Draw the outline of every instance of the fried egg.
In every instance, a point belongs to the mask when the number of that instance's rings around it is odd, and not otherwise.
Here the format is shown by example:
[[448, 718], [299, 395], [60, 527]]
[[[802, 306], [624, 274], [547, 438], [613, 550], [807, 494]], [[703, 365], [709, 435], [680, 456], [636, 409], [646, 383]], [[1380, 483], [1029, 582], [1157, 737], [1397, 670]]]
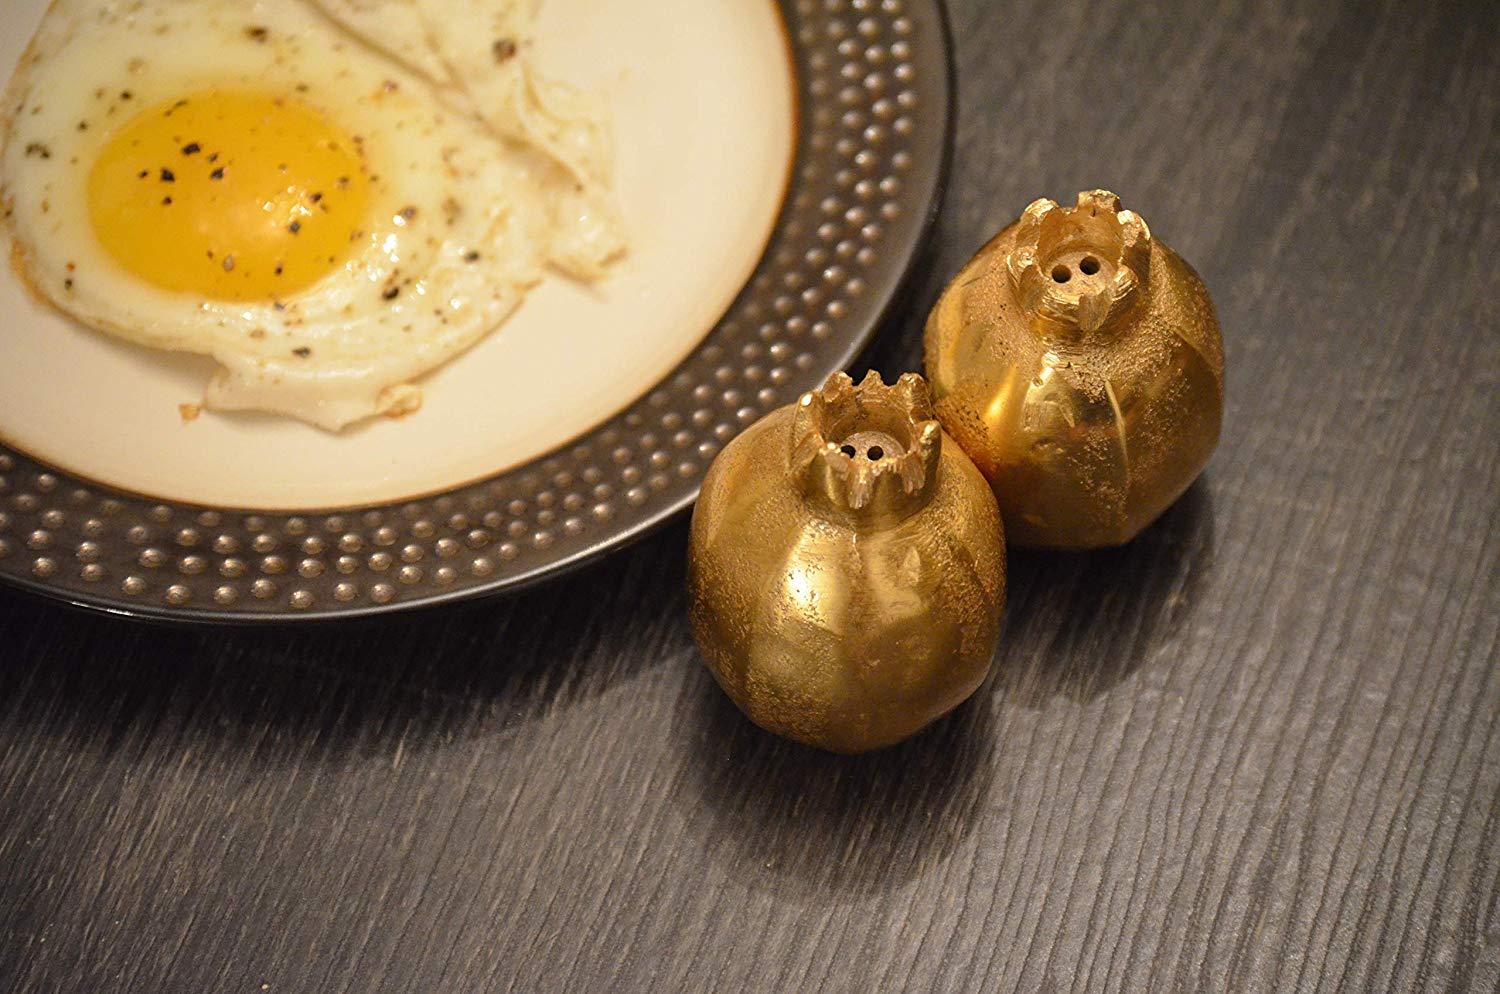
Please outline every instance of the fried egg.
[[[550, 266], [579, 279], [596, 279], [625, 244], [610, 201], [607, 135], [596, 109], [572, 91], [537, 78], [526, 63], [531, 4], [428, 5], [385, 0], [380, 32], [404, 23], [413, 33], [397, 46], [360, 20], [371, 4], [316, 7], [300, 0], [55, 0], [18, 67], [7, 96], [0, 193], [9, 222], [14, 266], [35, 293], [85, 324], [149, 347], [207, 354], [220, 364], [202, 399], [209, 409], [270, 411], [336, 430], [376, 414], [406, 414], [421, 404], [417, 377], [459, 354], [502, 322]], [[487, 65], [479, 66], [462, 29], [432, 31], [438, 13], [490, 34]]]

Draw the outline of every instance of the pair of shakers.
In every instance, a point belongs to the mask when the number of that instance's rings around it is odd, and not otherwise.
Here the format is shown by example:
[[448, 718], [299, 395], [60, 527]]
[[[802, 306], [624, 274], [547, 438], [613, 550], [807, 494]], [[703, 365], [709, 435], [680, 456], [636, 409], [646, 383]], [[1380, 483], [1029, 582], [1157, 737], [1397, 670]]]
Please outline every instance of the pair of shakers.
[[1223, 410], [1223, 352], [1220, 330], [1207, 290], [1198, 275], [1111, 192], [1081, 192], [1071, 208], [1040, 198], [984, 247], [951, 282], [928, 317], [924, 337], [926, 379], [909, 372], [888, 387], [874, 371], [856, 386], [843, 372], [754, 424], [725, 447], [709, 469], [691, 521], [688, 598], [695, 636], [714, 678], [751, 720], [774, 733], [835, 752], [860, 752], [897, 743], [958, 706], [982, 685], [995, 654], [1005, 593], [1005, 545], [1084, 551], [1127, 543], [1177, 500], [1202, 470], [1218, 440]]

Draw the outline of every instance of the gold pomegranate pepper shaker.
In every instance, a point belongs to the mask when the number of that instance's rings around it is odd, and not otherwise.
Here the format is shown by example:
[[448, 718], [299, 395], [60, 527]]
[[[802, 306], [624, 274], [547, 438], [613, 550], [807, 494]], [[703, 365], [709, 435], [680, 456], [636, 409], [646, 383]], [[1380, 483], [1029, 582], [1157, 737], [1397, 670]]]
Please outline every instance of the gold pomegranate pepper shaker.
[[1220, 331], [1208, 293], [1196, 273], [1111, 192], [1097, 190], [1080, 193], [1073, 208], [1041, 198], [982, 249], [949, 286], [928, 319], [925, 335], [925, 365], [941, 422], [991, 482], [1003, 512], [1007, 536], [1016, 545], [1085, 549], [1126, 543], [1175, 501], [1203, 469], [1219, 437], [1223, 394], [1223, 353]]
[[999, 512], [986, 481], [935, 420], [923, 378], [909, 373], [889, 387], [872, 371], [857, 388], [845, 373], [760, 420], [728, 445], [711, 466], [693, 516], [689, 556], [690, 602], [694, 631], [707, 663], [724, 690], [750, 718], [770, 731], [835, 752], [858, 752], [897, 743], [957, 706], [979, 687], [991, 665], [1004, 595], [1004, 540]]

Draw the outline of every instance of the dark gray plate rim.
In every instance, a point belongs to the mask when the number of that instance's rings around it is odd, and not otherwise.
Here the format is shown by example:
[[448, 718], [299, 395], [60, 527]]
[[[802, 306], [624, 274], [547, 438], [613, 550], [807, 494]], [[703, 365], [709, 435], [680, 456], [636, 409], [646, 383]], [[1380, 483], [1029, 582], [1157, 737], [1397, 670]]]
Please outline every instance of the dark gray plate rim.
[[780, 0], [797, 77], [798, 125], [796, 156], [781, 214], [757, 269], [720, 321], [689, 357], [636, 402], [571, 443], [520, 467], [425, 498], [334, 512], [258, 512], [154, 501], [80, 480], [0, 444], [0, 580], [70, 605], [121, 615], [175, 622], [256, 623], [346, 619], [431, 606], [512, 590], [555, 576], [638, 539], [692, 505], [711, 459], [739, 430], [850, 364], [869, 341], [898, 295], [936, 218], [947, 170], [953, 120], [951, 41], [942, 0]]

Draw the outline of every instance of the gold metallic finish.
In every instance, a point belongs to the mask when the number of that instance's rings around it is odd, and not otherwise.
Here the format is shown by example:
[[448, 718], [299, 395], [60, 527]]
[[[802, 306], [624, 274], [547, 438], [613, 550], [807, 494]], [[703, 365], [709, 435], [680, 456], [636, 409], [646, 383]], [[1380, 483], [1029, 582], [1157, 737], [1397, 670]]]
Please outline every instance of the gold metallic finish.
[[728, 445], [710, 468], [693, 516], [689, 555], [690, 604], [695, 635], [710, 669], [730, 697], [753, 721], [772, 732], [837, 752], [859, 752], [897, 743], [957, 706], [979, 687], [991, 665], [1004, 595], [1004, 540], [1000, 514], [986, 481], [937, 423], [923, 378], [909, 373], [889, 387], [873, 372], [856, 388], [845, 373], [760, 420]]
[[1097, 190], [1080, 193], [1074, 208], [1041, 198], [982, 249], [952, 282], [927, 320], [924, 361], [941, 422], [992, 483], [1003, 513], [1007, 537], [1015, 545], [1085, 549], [1126, 543], [1175, 501], [1203, 469], [1219, 437], [1223, 400], [1223, 351], [1219, 326], [1207, 291], [1196, 273], [1111, 192]]

